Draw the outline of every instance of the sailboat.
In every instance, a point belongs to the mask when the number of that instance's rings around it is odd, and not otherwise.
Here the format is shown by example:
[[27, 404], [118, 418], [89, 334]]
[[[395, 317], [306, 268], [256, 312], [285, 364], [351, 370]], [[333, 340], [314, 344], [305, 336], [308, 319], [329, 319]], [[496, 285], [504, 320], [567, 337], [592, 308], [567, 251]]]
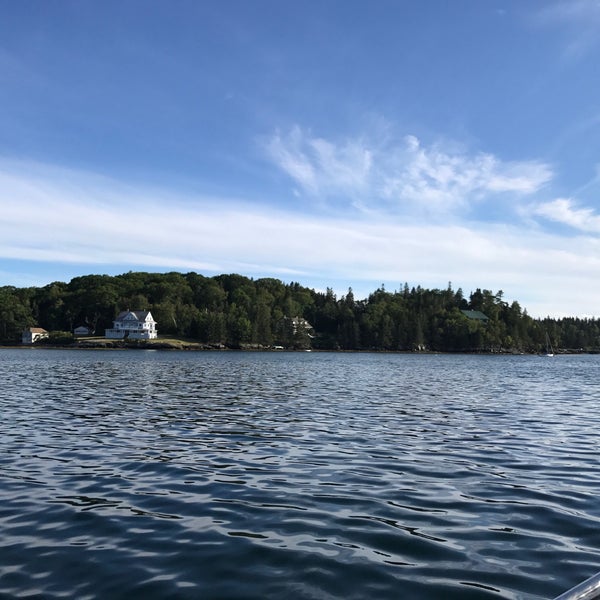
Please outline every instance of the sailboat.
[[546, 356], [549, 357], [553, 357], [554, 355], [554, 351], [548, 334], [547, 331], [545, 335], [546, 339]]

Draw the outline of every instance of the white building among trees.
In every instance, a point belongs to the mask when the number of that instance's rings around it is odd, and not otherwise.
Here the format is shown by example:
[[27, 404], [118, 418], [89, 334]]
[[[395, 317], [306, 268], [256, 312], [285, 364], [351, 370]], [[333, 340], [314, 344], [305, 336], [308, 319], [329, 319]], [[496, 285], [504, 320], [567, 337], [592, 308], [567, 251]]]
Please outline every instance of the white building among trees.
[[113, 323], [113, 329], [105, 329], [105, 337], [112, 339], [153, 339], [157, 338], [157, 334], [156, 323], [149, 311], [132, 311], [129, 310], [120, 312]]
[[30, 345], [41, 339], [48, 338], [48, 333], [45, 329], [37, 327], [30, 327], [25, 329], [22, 333], [22, 344], [26, 345]]

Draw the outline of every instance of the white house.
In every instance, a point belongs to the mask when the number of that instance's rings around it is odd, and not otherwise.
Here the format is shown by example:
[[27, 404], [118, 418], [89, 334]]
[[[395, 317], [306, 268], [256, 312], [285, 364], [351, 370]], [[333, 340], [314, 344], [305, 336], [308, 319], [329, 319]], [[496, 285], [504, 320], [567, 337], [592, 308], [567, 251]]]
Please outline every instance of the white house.
[[315, 337], [310, 333], [314, 333], [314, 329], [310, 323], [305, 319], [301, 317], [296, 316], [291, 319], [291, 322], [294, 335], [303, 330], [307, 333], [310, 338]]
[[37, 327], [29, 327], [22, 332], [22, 344], [30, 345], [41, 339], [47, 338], [49, 334], [45, 329]]
[[112, 339], [153, 339], [157, 338], [157, 334], [156, 323], [149, 311], [127, 311], [120, 312], [114, 321], [112, 329], [105, 329], [105, 337]]

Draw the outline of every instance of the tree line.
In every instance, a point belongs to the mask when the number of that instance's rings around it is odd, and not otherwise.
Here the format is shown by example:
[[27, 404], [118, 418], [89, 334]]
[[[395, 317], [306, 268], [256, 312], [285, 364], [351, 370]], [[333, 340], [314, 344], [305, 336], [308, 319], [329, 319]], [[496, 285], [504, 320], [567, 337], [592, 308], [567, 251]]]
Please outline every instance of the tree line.
[[[158, 324], [159, 336], [184, 338], [208, 344], [233, 348], [281, 346], [300, 349], [414, 351], [419, 350], [454, 352], [538, 352], [544, 350], [547, 334], [554, 348], [592, 352], [600, 350], [600, 323], [596, 318], [533, 319], [516, 301], [507, 303], [502, 293], [479, 288], [465, 297], [461, 289], [427, 289], [405, 285], [390, 293], [382, 286], [363, 300], [356, 300], [351, 289], [339, 298], [330, 288], [322, 292], [272, 278], [251, 279], [234, 273], [208, 277], [198, 274], [129, 272], [118, 276], [88, 275], [74, 278], [69, 283], [55, 282], [43, 287], [0, 287], [0, 343], [17, 343], [25, 327], [38, 326], [52, 332], [63, 332], [61, 339], [67, 340], [76, 326], [85, 325], [101, 336], [121, 310], [150, 310]], [[488, 321], [469, 317], [462, 311], [480, 311]]]

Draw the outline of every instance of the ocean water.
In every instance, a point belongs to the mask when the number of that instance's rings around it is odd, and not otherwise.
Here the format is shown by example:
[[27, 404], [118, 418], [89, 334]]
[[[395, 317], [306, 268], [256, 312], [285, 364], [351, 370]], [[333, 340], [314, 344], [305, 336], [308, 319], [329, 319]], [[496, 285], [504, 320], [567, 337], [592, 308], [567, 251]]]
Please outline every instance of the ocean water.
[[90, 598], [325, 599], [552, 598], [600, 570], [599, 356], [498, 356], [296, 353], [189, 352], [0, 349], [0, 598]]

